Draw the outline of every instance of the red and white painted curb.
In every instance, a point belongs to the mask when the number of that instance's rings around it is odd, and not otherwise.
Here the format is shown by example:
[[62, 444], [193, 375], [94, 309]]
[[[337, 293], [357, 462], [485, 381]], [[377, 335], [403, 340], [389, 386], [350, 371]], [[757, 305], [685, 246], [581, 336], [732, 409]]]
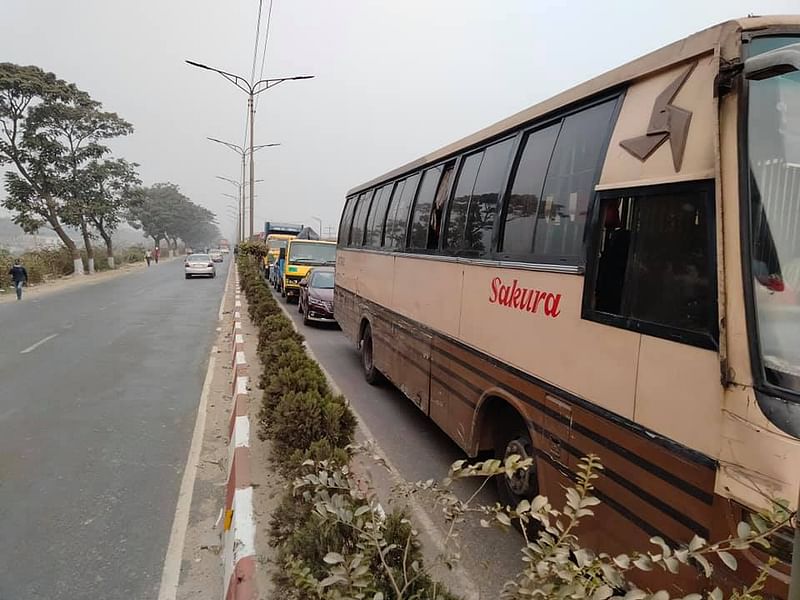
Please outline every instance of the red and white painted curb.
[[253, 490], [250, 472], [250, 455], [249, 382], [248, 365], [245, 354], [241, 323], [241, 294], [238, 273], [235, 273], [235, 301], [234, 324], [232, 332], [232, 366], [233, 370], [232, 391], [233, 404], [229, 426], [228, 469], [224, 513], [223, 555], [224, 577], [224, 600], [258, 600], [255, 578], [256, 565], [255, 552], [255, 523], [253, 515]]

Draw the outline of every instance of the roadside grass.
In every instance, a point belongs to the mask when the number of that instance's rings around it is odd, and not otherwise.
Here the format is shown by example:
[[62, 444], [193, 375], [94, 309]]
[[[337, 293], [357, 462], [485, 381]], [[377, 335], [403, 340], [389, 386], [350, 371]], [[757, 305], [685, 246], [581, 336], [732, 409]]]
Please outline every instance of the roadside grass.
[[[45, 248], [27, 251], [19, 255], [13, 255], [0, 247], [0, 290], [7, 292], [11, 291], [12, 285], [9, 271], [15, 259], [20, 258], [28, 273], [29, 283], [34, 285], [73, 274], [74, 267], [70, 252], [65, 248]], [[144, 246], [138, 245], [119, 250], [115, 255], [115, 262], [117, 266], [144, 261]], [[109, 270], [108, 256], [105, 247], [96, 247], [95, 252], [95, 271], [104, 271]], [[81, 256], [86, 264], [86, 252], [82, 251]]]

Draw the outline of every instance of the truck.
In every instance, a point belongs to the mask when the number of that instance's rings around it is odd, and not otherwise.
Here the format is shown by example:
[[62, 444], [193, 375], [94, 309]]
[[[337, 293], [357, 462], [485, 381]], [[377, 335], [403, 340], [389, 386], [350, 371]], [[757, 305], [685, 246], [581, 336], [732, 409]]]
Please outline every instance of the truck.
[[280, 248], [286, 248], [288, 240], [292, 239], [302, 232], [305, 227], [301, 224], [284, 223], [274, 222], [265, 222], [264, 233], [264, 240], [267, 246], [267, 253], [264, 257], [264, 262], [262, 266], [265, 276], [277, 290], [278, 288], [279, 273], [283, 270], [276, 267], [280, 256]]

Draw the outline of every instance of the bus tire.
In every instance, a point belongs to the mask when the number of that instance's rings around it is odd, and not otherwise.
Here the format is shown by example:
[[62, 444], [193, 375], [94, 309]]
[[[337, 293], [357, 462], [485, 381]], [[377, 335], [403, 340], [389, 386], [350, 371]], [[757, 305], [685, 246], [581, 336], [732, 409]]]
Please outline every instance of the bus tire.
[[373, 342], [370, 325], [366, 324], [363, 329], [359, 346], [361, 355], [361, 361], [365, 379], [370, 385], [378, 385], [382, 380], [382, 376], [375, 366], [373, 358]]
[[526, 470], [518, 470], [511, 476], [499, 476], [495, 478], [500, 503], [504, 506], [509, 506], [513, 509], [524, 499], [530, 500], [539, 494], [538, 479], [532, 441], [530, 435], [521, 419], [517, 417], [516, 419], [508, 421], [496, 431], [494, 446], [496, 458], [502, 460], [509, 456], [516, 454], [524, 458], [534, 458], [534, 464]]

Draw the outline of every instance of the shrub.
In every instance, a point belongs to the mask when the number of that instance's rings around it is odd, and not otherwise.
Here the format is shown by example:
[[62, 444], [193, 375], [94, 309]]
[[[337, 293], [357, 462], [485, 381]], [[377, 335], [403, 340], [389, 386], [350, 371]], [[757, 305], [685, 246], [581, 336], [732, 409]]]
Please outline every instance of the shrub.
[[327, 440], [334, 446], [343, 448], [351, 442], [355, 426], [355, 420], [351, 412], [342, 401], [312, 390], [304, 392], [289, 392], [277, 403], [271, 417], [266, 423], [265, 432], [274, 441], [274, 451], [280, 468], [285, 472], [297, 467], [290, 460], [295, 450], [306, 451], [316, 441]]
[[422, 566], [421, 545], [405, 513], [397, 508], [385, 515], [372, 489], [361, 489], [347, 466], [325, 461], [310, 461], [303, 466], [308, 472], [294, 481], [294, 495], [286, 497], [271, 521], [272, 536], [279, 545], [279, 560], [286, 568], [274, 577], [278, 590], [289, 598], [299, 599], [314, 598], [329, 600], [341, 598], [447, 600], [455, 598], [431, 579]]

